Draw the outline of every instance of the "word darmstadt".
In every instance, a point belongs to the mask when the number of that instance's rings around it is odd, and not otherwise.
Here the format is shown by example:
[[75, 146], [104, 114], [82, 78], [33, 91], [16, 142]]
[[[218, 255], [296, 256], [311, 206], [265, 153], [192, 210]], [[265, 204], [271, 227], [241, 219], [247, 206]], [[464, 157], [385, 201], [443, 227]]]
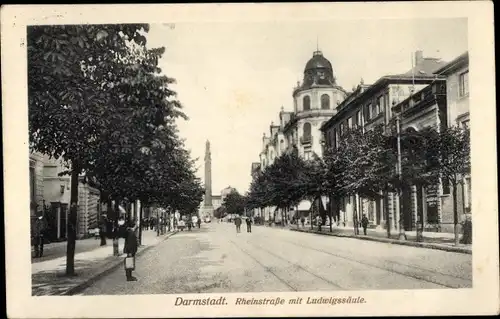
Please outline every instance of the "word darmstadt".
[[213, 298], [208, 298], [190, 299], [186, 299], [179, 297], [177, 297], [175, 302], [175, 306], [204, 306], [221, 305], [225, 305], [227, 304], [226, 299], [225, 297]]

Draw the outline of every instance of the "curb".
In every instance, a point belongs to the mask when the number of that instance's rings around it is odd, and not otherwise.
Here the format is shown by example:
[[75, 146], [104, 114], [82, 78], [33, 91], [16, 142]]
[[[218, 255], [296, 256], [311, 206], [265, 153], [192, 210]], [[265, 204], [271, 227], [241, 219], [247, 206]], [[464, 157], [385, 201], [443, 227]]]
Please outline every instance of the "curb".
[[419, 242], [409, 241], [401, 241], [392, 239], [384, 238], [380, 238], [368, 236], [360, 235], [357, 236], [345, 234], [339, 234], [329, 233], [314, 231], [290, 228], [291, 231], [294, 231], [322, 235], [339, 237], [350, 238], [361, 240], [365, 240], [372, 241], [381, 242], [398, 245], [415, 247], [446, 251], [459, 253], [468, 254], [472, 255], [472, 250], [460, 247], [448, 246], [439, 245], [439, 244]]
[[[114, 263], [110, 263], [109, 267], [98, 273], [81, 283], [75, 286], [70, 288], [60, 295], [66, 296], [70, 296], [80, 292], [87, 288], [98, 280], [116, 269], [123, 264], [123, 258], [119, 258]], [[144, 248], [136, 253], [136, 257], [140, 256], [145, 252], [161, 243], [177, 233], [179, 231], [175, 231], [167, 235], [156, 244], [144, 247]]]

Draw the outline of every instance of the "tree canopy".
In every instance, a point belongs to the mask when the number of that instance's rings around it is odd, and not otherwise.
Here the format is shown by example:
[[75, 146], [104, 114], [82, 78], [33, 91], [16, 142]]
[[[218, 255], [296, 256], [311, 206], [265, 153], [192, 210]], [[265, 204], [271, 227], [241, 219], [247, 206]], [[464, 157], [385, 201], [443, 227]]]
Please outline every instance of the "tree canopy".
[[177, 133], [176, 119], [188, 119], [170, 86], [175, 80], [163, 74], [157, 63], [164, 53], [164, 48], [146, 48], [146, 35], [150, 27], [145, 24], [117, 24], [113, 25], [81, 25], [29, 26], [28, 31], [28, 81], [30, 149], [63, 160], [67, 165], [72, 176], [71, 209], [68, 221], [68, 248], [67, 273], [72, 275], [76, 225], [76, 209], [78, 201], [78, 176], [82, 173], [96, 184], [101, 191], [101, 198], [106, 201], [139, 200], [186, 213], [195, 211], [202, 200], [201, 182], [196, 178], [193, 161]]
[[241, 195], [237, 190], [232, 190], [224, 199], [222, 205], [224, 207], [224, 211], [228, 214], [233, 214], [242, 215], [244, 212], [246, 204], [246, 200], [245, 196]]

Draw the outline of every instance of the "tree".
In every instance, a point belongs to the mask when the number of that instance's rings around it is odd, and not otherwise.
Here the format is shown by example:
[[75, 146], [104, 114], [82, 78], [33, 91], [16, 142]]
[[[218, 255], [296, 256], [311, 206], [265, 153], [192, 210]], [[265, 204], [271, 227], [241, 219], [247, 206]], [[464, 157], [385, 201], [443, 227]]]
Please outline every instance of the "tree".
[[219, 219], [222, 218], [227, 215], [227, 212], [224, 206], [221, 206], [214, 210], [214, 217]]
[[246, 200], [245, 196], [241, 195], [237, 190], [232, 190], [224, 199], [223, 203], [221, 205], [225, 207], [225, 211], [229, 214], [235, 214], [240, 215], [244, 213], [245, 208], [246, 204]]
[[267, 173], [260, 171], [256, 176], [251, 183], [247, 201], [247, 208], [250, 209], [258, 208], [262, 209], [270, 205], [270, 201], [268, 189], [269, 188], [269, 184], [267, 180]]
[[452, 186], [454, 222], [455, 244], [459, 245], [459, 225], [457, 187], [466, 175], [470, 173], [471, 166], [470, 159], [470, 133], [468, 129], [456, 126], [452, 126], [434, 135], [429, 143], [429, 150], [434, 156], [430, 159], [431, 163], [443, 180], [447, 180]]
[[[314, 154], [312, 159], [304, 162], [304, 166], [301, 174], [299, 174], [301, 180], [299, 182], [303, 188], [303, 192], [305, 197], [310, 199], [313, 205], [317, 202], [321, 214], [323, 206], [321, 201], [322, 196], [329, 195], [331, 191], [331, 181], [328, 181], [328, 167], [325, 160]], [[330, 231], [331, 229], [332, 215], [330, 209], [329, 213], [330, 223]], [[325, 216], [322, 216], [323, 223], [326, 222]]]
[[299, 157], [297, 152], [290, 152], [282, 155], [275, 160], [265, 171], [265, 181], [267, 185], [267, 203], [279, 209], [287, 211], [290, 207], [297, 205], [307, 194], [308, 181], [307, 174], [307, 167], [304, 160], [300, 157]]
[[109, 99], [106, 89], [113, 81], [115, 65], [120, 63], [121, 57], [129, 55], [130, 51], [127, 41], [145, 45], [145, 38], [140, 31], [148, 31], [148, 25], [137, 25], [91, 25], [29, 26], [27, 35], [28, 53], [28, 80], [30, 147], [34, 150], [56, 158], [61, 158], [66, 162], [71, 164], [71, 202], [68, 223], [68, 234], [66, 275], [74, 275], [74, 257], [76, 233], [76, 222], [78, 199], [78, 177], [81, 172], [90, 168], [101, 134], [106, 127], [104, 112], [106, 112]]
[[[338, 148], [332, 153], [332, 157], [329, 161], [331, 179], [337, 184], [332, 186], [332, 189], [342, 196], [358, 194], [361, 196], [372, 199], [378, 199], [383, 197], [378, 193], [381, 191], [393, 190], [396, 182], [395, 170], [397, 157], [389, 146], [387, 138], [383, 133], [381, 127], [377, 127], [370, 131], [365, 132], [360, 129], [347, 131], [339, 142]], [[356, 234], [359, 232], [358, 227], [359, 220], [358, 211], [354, 215], [354, 229]]]
[[324, 177], [326, 193], [330, 195], [330, 231], [332, 231], [332, 209], [335, 208], [335, 213], [338, 219], [339, 218], [340, 208], [340, 200], [348, 194], [346, 186], [346, 180], [344, 176], [347, 172], [347, 166], [346, 157], [343, 156], [343, 147], [340, 147], [340, 149], [330, 148], [325, 149], [323, 156], [323, 160], [325, 167], [325, 175]]

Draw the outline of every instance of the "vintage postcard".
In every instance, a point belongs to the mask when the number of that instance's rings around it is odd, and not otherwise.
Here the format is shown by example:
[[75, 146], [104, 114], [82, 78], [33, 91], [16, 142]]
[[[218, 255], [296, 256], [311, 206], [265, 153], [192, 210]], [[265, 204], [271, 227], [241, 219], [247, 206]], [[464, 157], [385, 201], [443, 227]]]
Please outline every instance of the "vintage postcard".
[[31, 5], [2, 7], [2, 91], [7, 311], [10, 318], [89, 318], [210, 317], [471, 315], [499, 314], [499, 276], [493, 9], [492, 2], [446, 2], [117, 5]]

